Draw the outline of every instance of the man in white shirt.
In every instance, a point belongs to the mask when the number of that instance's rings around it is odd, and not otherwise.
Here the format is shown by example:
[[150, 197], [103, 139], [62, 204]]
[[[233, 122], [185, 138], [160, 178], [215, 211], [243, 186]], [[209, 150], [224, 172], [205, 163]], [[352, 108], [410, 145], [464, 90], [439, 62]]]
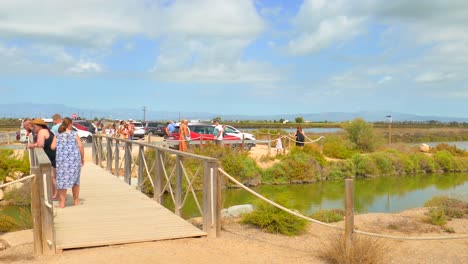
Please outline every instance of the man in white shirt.
[[222, 125], [220, 125], [218, 120], [214, 120], [215, 124], [214, 133], [216, 145], [220, 145], [222, 143], [223, 137], [223, 129]]

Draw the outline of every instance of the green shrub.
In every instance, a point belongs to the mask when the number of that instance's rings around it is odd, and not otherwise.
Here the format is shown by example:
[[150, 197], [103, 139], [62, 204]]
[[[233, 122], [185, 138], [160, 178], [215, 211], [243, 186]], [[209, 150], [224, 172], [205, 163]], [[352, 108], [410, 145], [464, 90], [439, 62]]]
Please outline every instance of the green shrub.
[[330, 163], [330, 172], [328, 176], [328, 179], [339, 179], [350, 178], [354, 177], [355, 173], [355, 167], [353, 161], [349, 159], [341, 161], [333, 162]]
[[468, 151], [466, 151], [462, 149], [457, 148], [455, 145], [450, 145], [446, 143], [439, 143], [441, 144], [437, 144], [435, 147], [431, 148], [431, 152], [434, 153], [436, 153], [440, 151], [446, 151], [453, 155], [453, 156], [466, 157], [468, 156]]
[[428, 214], [427, 212], [428, 217], [427, 221], [432, 224], [435, 225], [442, 226], [446, 224], [447, 222], [447, 218], [445, 214], [444, 209], [439, 207], [431, 207], [429, 210]]
[[364, 121], [364, 120], [360, 118], [355, 118], [351, 123], [344, 126], [344, 128], [348, 133], [349, 140], [354, 143], [357, 149], [367, 152], [371, 152], [375, 150], [378, 144], [377, 138], [373, 130], [373, 125]]
[[373, 153], [370, 155], [374, 162], [378, 170], [380, 175], [393, 175], [395, 171], [392, 160], [389, 154], [381, 152], [375, 152], [377, 153]]
[[352, 150], [353, 147], [351, 143], [347, 139], [346, 141], [343, 137], [339, 136], [330, 135], [325, 138], [323, 142], [323, 154], [328, 157], [342, 159], [346, 159], [351, 158], [351, 156], [356, 153]]
[[29, 174], [30, 170], [29, 160], [29, 156], [25, 153], [22, 157], [15, 155], [13, 150], [7, 149], [0, 149], [0, 181], [2, 181], [9, 175], [15, 172], [20, 172], [24, 175]]
[[467, 212], [468, 207], [468, 203], [466, 203], [460, 200], [451, 198], [444, 196], [435, 196], [429, 200], [423, 205], [426, 207], [439, 208], [443, 210], [445, 214], [446, 215], [453, 218], [462, 218]]
[[11, 216], [7, 215], [0, 215], [0, 233], [5, 232], [10, 232], [27, 229], [31, 229], [33, 226], [32, 218], [31, 213], [28, 209], [24, 208], [20, 208], [20, 213], [18, 218], [16, 219]]
[[340, 209], [333, 209], [331, 210], [321, 210], [314, 212], [311, 216], [311, 218], [318, 220], [322, 222], [330, 223], [334, 222], [338, 222], [342, 220], [343, 220], [344, 215], [344, 211]]
[[361, 177], [368, 177], [377, 176], [379, 173], [378, 169], [373, 160], [370, 156], [366, 155], [357, 154], [352, 157], [353, 164], [354, 162], [356, 172], [356, 176]]
[[430, 157], [422, 153], [416, 153], [418, 154], [414, 154], [410, 155], [410, 157], [414, 162], [418, 173], [419, 172], [423, 172], [428, 173], [435, 172], [436, 170], [436, 165], [433, 159]]
[[454, 171], [456, 166], [456, 164], [455, 160], [451, 154], [450, 153], [450, 152], [443, 150], [445, 151], [440, 151], [434, 154], [434, 158], [435, 162], [439, 165], [442, 170], [446, 172]]
[[226, 155], [222, 157], [221, 161], [221, 165], [224, 170], [229, 174], [235, 177], [242, 182], [248, 184], [249, 181], [256, 179], [260, 180], [262, 173], [255, 160], [248, 156], [248, 153], [244, 152], [236, 152], [232, 151], [227, 153]]
[[270, 233], [281, 234], [289, 236], [298, 235], [304, 233], [309, 223], [305, 220], [290, 214], [270, 205], [260, 205], [256, 210], [248, 214], [244, 214], [240, 223], [253, 225], [258, 227], [265, 231]]

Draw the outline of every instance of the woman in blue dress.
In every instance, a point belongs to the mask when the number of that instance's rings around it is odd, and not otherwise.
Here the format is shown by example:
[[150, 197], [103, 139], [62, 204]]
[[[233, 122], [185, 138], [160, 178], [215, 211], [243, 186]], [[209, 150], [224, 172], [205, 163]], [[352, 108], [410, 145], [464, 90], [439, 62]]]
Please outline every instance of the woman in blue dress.
[[71, 187], [75, 206], [79, 204], [80, 178], [81, 167], [84, 165], [84, 149], [81, 140], [77, 134], [73, 129], [73, 124], [70, 118], [66, 117], [63, 120], [61, 125], [58, 130], [59, 132], [52, 144], [52, 148], [56, 149], [57, 184], [59, 200], [59, 207], [65, 207], [67, 189]]

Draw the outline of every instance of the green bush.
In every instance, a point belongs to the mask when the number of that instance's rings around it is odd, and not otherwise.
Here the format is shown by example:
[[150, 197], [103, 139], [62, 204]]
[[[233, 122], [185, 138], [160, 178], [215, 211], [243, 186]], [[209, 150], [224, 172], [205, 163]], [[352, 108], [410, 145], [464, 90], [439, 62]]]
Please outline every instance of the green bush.
[[443, 150], [445, 151], [440, 151], [434, 154], [434, 158], [435, 162], [439, 165], [442, 170], [446, 172], [454, 171], [456, 167], [456, 162], [450, 152]]
[[433, 159], [425, 154], [421, 153], [416, 153], [418, 154], [411, 154], [410, 157], [414, 162], [416, 167], [417, 172], [423, 172], [428, 173], [435, 172], [436, 170], [436, 164]]
[[462, 149], [457, 148], [455, 145], [450, 145], [446, 143], [439, 143], [441, 144], [437, 144], [435, 147], [431, 148], [431, 152], [434, 153], [436, 153], [440, 151], [446, 151], [453, 155], [453, 156], [466, 157], [468, 156], [468, 151], [466, 151]]
[[363, 151], [367, 152], [371, 152], [375, 150], [378, 144], [377, 138], [373, 130], [373, 125], [364, 121], [364, 120], [360, 118], [355, 118], [351, 123], [344, 126], [344, 129], [348, 132], [349, 140], [354, 143], [357, 149]]
[[29, 174], [30, 170], [29, 159], [29, 155], [25, 154], [21, 157], [15, 155], [13, 150], [7, 149], [0, 149], [0, 181], [2, 181], [9, 175], [15, 172], [20, 172], [24, 175]]
[[226, 154], [221, 160], [221, 165], [224, 170], [229, 174], [235, 177], [242, 182], [249, 185], [249, 181], [256, 180], [260, 181], [262, 173], [255, 160], [248, 156], [248, 153], [244, 152], [237, 152], [231, 151]]
[[256, 210], [248, 214], [244, 214], [240, 223], [253, 225], [258, 227], [265, 231], [270, 233], [281, 234], [289, 236], [298, 235], [304, 233], [309, 223], [305, 220], [290, 214], [270, 205], [260, 205]]
[[10, 232], [27, 229], [31, 229], [33, 226], [32, 218], [31, 213], [28, 209], [22, 208], [20, 208], [20, 213], [18, 218], [16, 219], [11, 216], [7, 215], [0, 215], [0, 233], [5, 232]]
[[335, 162], [331, 162], [329, 176], [328, 174], [328, 179], [338, 179], [351, 178], [355, 176], [355, 167], [353, 161], [349, 159]]
[[439, 208], [443, 210], [444, 210], [445, 215], [446, 215], [453, 218], [461, 218], [465, 215], [464, 214], [468, 212], [468, 203], [466, 203], [460, 200], [451, 198], [444, 196], [436, 196], [425, 202], [424, 206], [427, 207]]
[[330, 223], [334, 222], [338, 222], [342, 220], [343, 220], [344, 215], [344, 211], [340, 209], [333, 209], [331, 210], [321, 210], [314, 212], [311, 216], [311, 218], [318, 220], [322, 222]]
[[322, 178], [325, 174], [324, 170], [328, 163], [321, 154], [317, 146], [307, 145], [303, 147], [294, 147], [287, 156], [283, 158], [280, 162], [265, 170], [263, 174], [263, 182], [268, 183], [298, 183], [313, 182]]
[[333, 158], [342, 159], [346, 159], [351, 158], [351, 156], [356, 153], [352, 150], [352, 145], [349, 141], [344, 139], [343, 137], [339, 136], [330, 135], [325, 138], [323, 142], [323, 154], [328, 157]]
[[373, 160], [370, 156], [366, 155], [357, 154], [352, 157], [352, 160], [355, 166], [356, 172], [356, 176], [364, 177], [368, 177], [377, 176], [379, 173], [378, 169]]
[[427, 221], [432, 224], [435, 225], [442, 226], [446, 224], [447, 222], [447, 218], [445, 214], [444, 209], [439, 207], [431, 207], [429, 210], [428, 214], [427, 212], [428, 217]]
[[395, 172], [395, 168], [393, 164], [392, 160], [389, 154], [381, 152], [371, 153], [371, 157], [375, 163], [380, 175], [393, 175]]

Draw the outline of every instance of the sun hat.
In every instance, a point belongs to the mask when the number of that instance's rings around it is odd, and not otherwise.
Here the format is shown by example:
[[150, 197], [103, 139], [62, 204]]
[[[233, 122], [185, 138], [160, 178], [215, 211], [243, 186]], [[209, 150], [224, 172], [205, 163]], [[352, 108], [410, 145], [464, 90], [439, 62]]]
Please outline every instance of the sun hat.
[[33, 119], [32, 122], [33, 124], [38, 125], [47, 126], [47, 125], [44, 121], [43, 119], [37, 118], [35, 119]]

